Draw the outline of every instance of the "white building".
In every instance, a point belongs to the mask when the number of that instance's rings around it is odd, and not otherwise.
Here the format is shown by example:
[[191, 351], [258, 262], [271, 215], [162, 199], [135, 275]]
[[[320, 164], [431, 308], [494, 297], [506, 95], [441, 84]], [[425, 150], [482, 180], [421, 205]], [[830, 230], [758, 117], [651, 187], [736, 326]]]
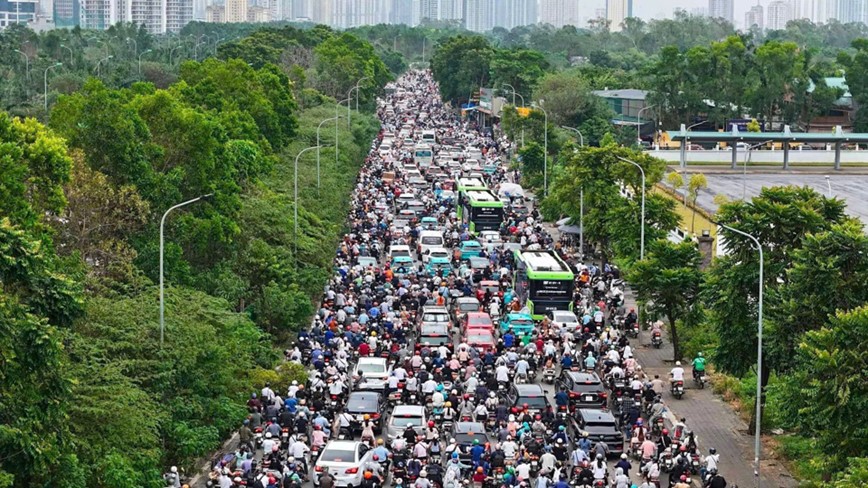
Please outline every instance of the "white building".
[[712, 18], [720, 18], [732, 23], [734, 22], [734, 0], [708, 0], [708, 16]]
[[748, 30], [754, 27], [762, 30], [764, 26], [764, 13], [763, 8], [759, 3], [749, 9], [745, 14], [744, 28]]
[[439, 5], [438, 20], [446, 21], [453, 20], [462, 20], [464, 13], [464, 6], [465, 0], [439, 0]]
[[496, 0], [465, 0], [464, 5], [464, 16], [465, 28], [474, 32], [484, 32], [492, 30], [494, 26], [495, 14]]
[[866, 5], [867, 0], [838, 0], [837, 5], [837, 19], [842, 23], [860, 22], [865, 23], [868, 21], [868, 5]]
[[609, 29], [613, 32], [618, 32], [622, 30], [623, 23], [626, 18], [632, 17], [632, 0], [606, 0], [606, 19], [609, 23]]
[[582, 23], [580, 17], [579, 0], [539, 0], [538, 13], [539, 22], [543, 24], [549, 24], [559, 29], [565, 25], [580, 26]]
[[494, 25], [507, 29], [511, 29], [519, 26], [535, 24], [537, 21], [537, 0], [499, 0], [495, 9], [495, 16]]
[[781, 0], [776, 0], [769, 3], [767, 9], [767, 13], [766, 30], [781, 30], [786, 28], [786, 24], [793, 19], [792, 8], [789, 2]]

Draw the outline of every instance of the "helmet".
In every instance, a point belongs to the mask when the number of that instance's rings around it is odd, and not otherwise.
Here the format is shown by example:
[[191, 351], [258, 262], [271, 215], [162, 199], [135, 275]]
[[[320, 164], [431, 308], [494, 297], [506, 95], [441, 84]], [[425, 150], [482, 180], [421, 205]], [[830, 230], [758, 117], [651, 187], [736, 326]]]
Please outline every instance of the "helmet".
[[510, 422], [511, 422], [515, 421], [515, 416], [513, 415], [509, 415], [508, 420]]
[[636, 423], [638, 426], [642, 426], [643, 424], [643, 420], [642, 418], [638, 418], [636, 422]]
[[371, 334], [372, 337], [376, 337], [377, 336], [377, 332], [376, 331], [372, 331]]
[[563, 444], [564, 440], [562, 438], [558, 438], [557, 440], [557, 444]]
[[662, 434], [664, 435], [668, 435], [668, 429], [663, 428], [665, 429], [662, 430]]
[[563, 431], [565, 430], [565, 426], [564, 425], [560, 425], [559, 427], [559, 431]]
[[384, 444], [384, 440], [381, 438], [380, 437], [377, 441], [378, 446], [379, 445], [383, 445]]
[[428, 426], [429, 428], [433, 428], [435, 424], [433, 420], [429, 420], [428, 422]]
[[265, 437], [267, 438], [271, 438], [272, 436], [271, 432], [266, 432]]
[[588, 466], [588, 462], [587, 460], [583, 460], [582, 463], [582, 467], [587, 468]]
[[523, 403], [522, 408], [523, 406], [523, 409], [527, 410], [529, 407], [528, 403]]
[[178, 471], [178, 468], [175, 466], [171, 466], [170, 471], [170, 472], [175, 473], [179, 472]]
[[423, 469], [423, 470], [420, 471], [419, 476], [423, 478], [426, 478], [428, 473], [427, 472], [427, 471]]
[[680, 452], [686, 452], [687, 450], [687, 446], [685, 445], [681, 445], [679, 449]]
[[709, 453], [713, 455], [714, 454], [716, 454], [716, 449], [712, 447], [712, 448], [709, 449]]
[[698, 352], [697, 355], [699, 357], [703, 357], [703, 353], [702, 352]]
[[369, 414], [365, 414], [363, 418], [367, 421], [368, 420], [370, 420], [370, 416]]
[[627, 457], [626, 453], [622, 453], [620, 457], [622, 459], [627, 459]]
[[493, 392], [489, 392], [489, 397], [491, 398], [495, 398], [496, 396], [495, 392], [491, 391]]
[[372, 477], [372, 473], [369, 471], [365, 471], [364, 474], [364, 478], [367, 479], [371, 479]]
[[680, 479], [681, 481], [685, 481], [686, 483], [687, 477], [686, 475], [681, 475]]
[[473, 441], [473, 445], [478, 445], [479, 443], [479, 439], [474, 439]]
[[481, 467], [477, 467], [476, 471], [479, 473], [483, 473], [483, 471], [484, 471], [482, 467], [480, 466]]
[[373, 456], [373, 460], [375, 461], [379, 461], [379, 456], [378, 454], [374, 454]]
[[412, 428], [413, 427], [413, 423], [408, 423], [406, 427], [408, 428]]
[[676, 361], [675, 365], [677, 366], [681, 366], [681, 362], [680, 361]]
[[276, 444], [275, 443], [272, 447], [272, 452], [277, 452], [279, 450], [279, 446]]
[[586, 438], [589, 437], [589, 433], [585, 431], [583, 432], [582, 433], [582, 437]]
[[601, 454], [597, 454], [596, 457], [596, 458], [598, 461], [602, 461], [604, 458], [605, 457]]
[[444, 404], [445, 407], [450, 408], [452, 407], [452, 405], [450, 401], [446, 401]]

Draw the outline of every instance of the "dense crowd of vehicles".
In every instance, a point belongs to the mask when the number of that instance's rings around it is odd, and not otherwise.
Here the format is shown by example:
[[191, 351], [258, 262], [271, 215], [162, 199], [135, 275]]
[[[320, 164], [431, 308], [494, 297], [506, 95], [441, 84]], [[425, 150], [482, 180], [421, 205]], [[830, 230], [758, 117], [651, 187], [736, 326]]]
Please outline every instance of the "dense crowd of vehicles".
[[[695, 437], [681, 421], [667, 429], [664, 380], [647, 377], [634, 357], [629, 339], [639, 336], [636, 311], [626, 309], [617, 269], [586, 266], [553, 250], [553, 241], [502, 158], [510, 142], [485, 136], [475, 126], [452, 115], [440, 101], [429, 73], [417, 70], [402, 77], [378, 105], [383, 127], [360, 173], [347, 224], [348, 231], [337, 250], [334, 270], [310, 329], [302, 331], [285, 358], [310, 368], [307, 384], [291, 384], [283, 396], [267, 385], [250, 399], [238, 450], [215, 461], [211, 483], [218, 486], [297, 487], [308, 481], [321, 488], [376, 488], [387, 484], [401, 488], [454, 488], [471, 484], [477, 488], [532, 486], [539, 488], [659, 487], [668, 472], [668, 486], [686, 487], [695, 475], [712, 488], [725, 487], [714, 452], [701, 459]], [[678, 365], [672, 372], [671, 393], [683, 394], [684, 370]], [[553, 385], [554, 396], [542, 385]]]

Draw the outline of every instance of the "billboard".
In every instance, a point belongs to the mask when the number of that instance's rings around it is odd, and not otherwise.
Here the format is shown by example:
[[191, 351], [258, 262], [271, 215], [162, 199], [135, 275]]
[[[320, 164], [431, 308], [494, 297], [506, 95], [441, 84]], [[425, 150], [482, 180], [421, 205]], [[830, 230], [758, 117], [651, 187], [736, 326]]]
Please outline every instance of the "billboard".
[[480, 108], [486, 110], [491, 111], [493, 104], [494, 90], [491, 88], [480, 88], [480, 97], [479, 104]]

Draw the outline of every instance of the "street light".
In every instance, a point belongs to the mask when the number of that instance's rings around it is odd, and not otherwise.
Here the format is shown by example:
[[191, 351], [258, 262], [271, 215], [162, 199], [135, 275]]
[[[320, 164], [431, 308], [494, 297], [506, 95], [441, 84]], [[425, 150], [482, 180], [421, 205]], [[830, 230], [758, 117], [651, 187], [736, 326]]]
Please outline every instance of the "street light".
[[360, 78], [356, 84], [355, 88], [356, 90], [356, 110], [358, 113], [359, 107], [360, 89], [360, 85], [363, 80], [368, 80], [373, 78], [369, 76], [365, 76], [365, 77]]
[[754, 148], [758, 147], [773, 141], [771, 140], [767, 140], [747, 147], [745, 161], [743, 168], [743, 191], [742, 200], [745, 200], [746, 196], [746, 169], [748, 164], [750, 160], [751, 152]]
[[60, 62], [55, 63], [55, 64], [48, 67], [44, 70], [44, 108], [47, 113], [48, 110], [48, 88], [47, 75], [49, 70], [59, 67], [64, 64]]
[[580, 146], [584, 146], [583, 139], [583, 137], [580, 131], [576, 128], [571, 127], [567, 126], [561, 126], [561, 128], [568, 130], [574, 131], [579, 136], [580, 140]]
[[298, 228], [298, 207], [299, 203], [298, 190], [298, 164], [300, 156], [306, 152], [315, 149], [319, 150], [320, 146], [318, 145], [306, 148], [299, 152], [295, 159], [294, 174], [294, 233], [293, 237], [294, 251], [294, 258], [297, 266], [298, 259], [297, 250]]
[[100, 75], [100, 67], [103, 61], [107, 61], [113, 58], [113, 54], [99, 60], [96, 66], [96, 74], [98, 78]]
[[635, 162], [619, 156], [617, 159], [630, 164], [636, 167], [640, 170], [642, 179], [641, 184], [642, 188], [641, 205], [641, 219], [640, 242], [640, 259], [644, 259], [645, 237], [645, 230], [644, 232], [645, 224], [645, 172], [641, 165]]
[[24, 56], [25, 60], [25, 69], [26, 79], [29, 83], [30, 79], [30, 66], [29, 55], [24, 52], [20, 50], [17, 49], [14, 51]]
[[180, 48], [183, 47], [183, 44], [178, 44], [180, 45], [176, 46], [170, 50], [169, 57], [169, 64], [171, 67], [174, 63], [173, 62], [173, 54], [175, 50]]
[[761, 480], [760, 475], [761, 439], [761, 435], [762, 371], [763, 349], [762, 350], [763, 336], [763, 279], [764, 259], [763, 250], [761, 245], [757, 238], [747, 233], [726, 225], [719, 222], [715, 222], [717, 225], [751, 240], [759, 251], [759, 276], [758, 295], [757, 358], [756, 413], [755, 440], [755, 474], [757, 481], [757, 488], [760, 487]]
[[159, 308], [160, 332], [160, 347], [162, 348], [164, 340], [164, 330], [165, 326], [164, 315], [164, 227], [167, 216], [173, 210], [196, 202], [200, 200], [207, 199], [213, 196], [213, 192], [205, 195], [186, 201], [169, 208], [162, 216], [160, 224], [160, 236], [159, 265], [160, 269], [159, 274], [159, 297], [160, 301]]
[[[339, 163], [339, 148], [337, 140], [338, 138], [338, 123], [336, 120], [335, 129], [335, 170], [337, 170]], [[335, 114], [336, 118], [339, 115], [338, 112], [341, 104], [345, 102], [349, 105], [349, 98], [342, 100], [337, 103], [335, 109]]]
[[151, 49], [147, 49], [138, 55], [138, 73], [140, 77], [141, 75], [141, 62], [142, 56], [151, 52], [153, 51]]
[[828, 190], [828, 198], [832, 198], [832, 190], [830, 180], [830, 176], [826, 174], [825, 179], [827, 184]]
[[651, 105], [644, 107], [638, 111], [637, 116], [637, 140], [641, 145], [641, 128], [642, 124], [641, 121], [641, 116], [642, 112], [649, 109], [654, 107], [654, 105]]
[[[352, 92], [359, 89], [360, 84], [363, 80], [372, 78], [370, 76], [366, 76], [359, 79], [355, 85], [349, 89], [347, 96], [348, 100], [347, 107], [347, 111], [348, 127], [350, 126], [351, 120], [351, 108]], [[358, 112], [358, 98], [359, 96], [357, 92], [356, 97], [356, 109]]]
[[72, 49], [64, 44], [60, 44], [60, 47], [69, 51], [70, 55], [70, 65], [73, 66], [74, 64], [74, 54]]
[[522, 101], [522, 106], [526, 105], [525, 104], [524, 99], [522, 95], [517, 93], [514, 87], [510, 84], [506, 83], [502, 83], [503, 86], [507, 86], [511, 89], [513, 94], [512, 105], [515, 106], [515, 97], [518, 96]]
[[129, 42], [133, 42], [134, 46], [134, 55], [137, 56], [138, 56], [138, 49], [137, 42], [135, 39], [131, 38], [126, 38], [126, 42], [129, 43]]
[[542, 106], [545, 100], [539, 100], [539, 102], [532, 102], [533, 108], [537, 108], [544, 112], [544, 196], [548, 196], [547, 185], [547, 120], [547, 112]]
[[[324, 120], [318, 125], [317, 132], [317, 172], [317, 188], [320, 189], [320, 147], [321, 149], [320, 141], [320, 130], [323, 124], [330, 121], [334, 120], [336, 123], [336, 128], [338, 124], [337, 121], [342, 115], [337, 115], [334, 117], [328, 118]], [[336, 148], [338, 143], [338, 133], [336, 129], [335, 134], [335, 142]]]

